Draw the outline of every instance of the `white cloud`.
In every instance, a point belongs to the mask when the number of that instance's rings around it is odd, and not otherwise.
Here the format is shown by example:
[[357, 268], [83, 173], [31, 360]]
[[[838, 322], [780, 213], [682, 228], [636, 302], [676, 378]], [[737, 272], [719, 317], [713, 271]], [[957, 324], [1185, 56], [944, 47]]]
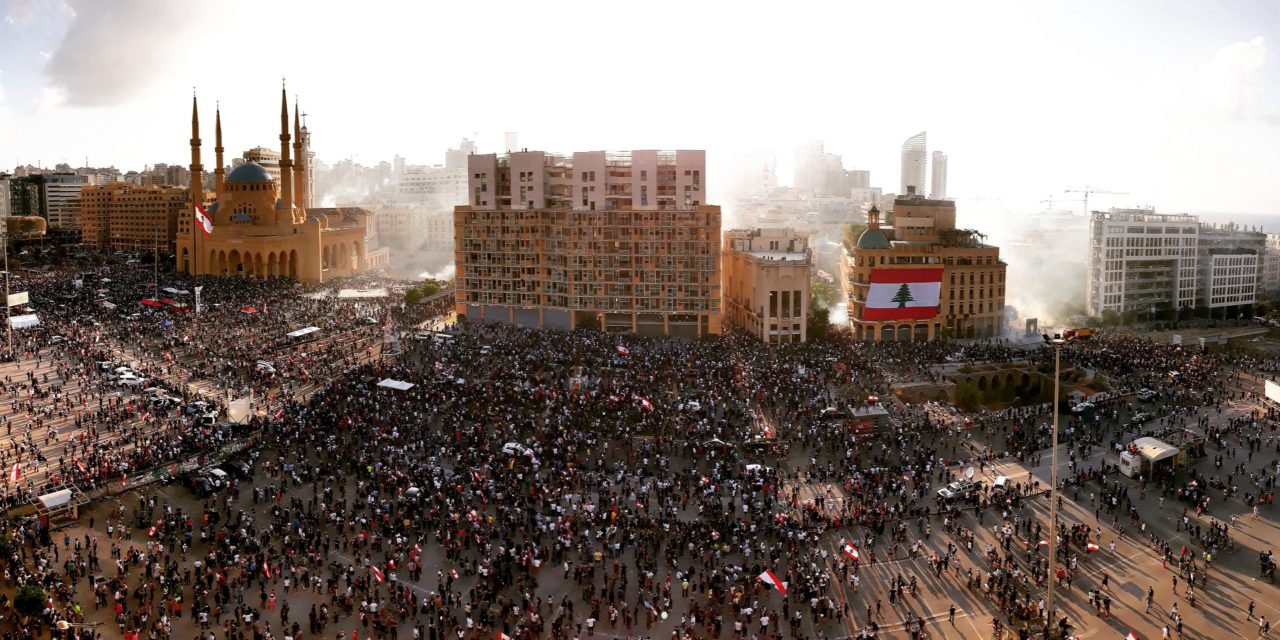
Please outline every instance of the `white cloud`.
[[1218, 50], [1210, 61], [1200, 66], [1199, 73], [1198, 96], [1202, 103], [1212, 114], [1231, 121], [1244, 122], [1260, 121], [1271, 124], [1280, 124], [1280, 110], [1267, 102], [1275, 97], [1264, 94], [1264, 69], [1268, 59], [1266, 41], [1261, 35], [1250, 40], [1229, 45]]
[[[64, 13], [72, 17], [69, 28], [58, 47], [49, 58], [46, 70], [54, 85], [64, 89], [66, 102], [73, 105], [94, 106], [121, 104], [138, 97], [156, 78], [164, 76], [173, 60], [168, 50], [203, 20], [203, 3], [179, 3], [166, 0], [123, 0], [107, 3], [94, 0], [70, 0], [62, 5]], [[143, 73], [138, 72], [138, 61], [145, 61], [152, 66]]]
[[44, 87], [35, 102], [32, 110], [34, 114], [41, 115], [45, 114], [64, 105], [67, 101], [67, 96], [65, 91], [58, 87]]

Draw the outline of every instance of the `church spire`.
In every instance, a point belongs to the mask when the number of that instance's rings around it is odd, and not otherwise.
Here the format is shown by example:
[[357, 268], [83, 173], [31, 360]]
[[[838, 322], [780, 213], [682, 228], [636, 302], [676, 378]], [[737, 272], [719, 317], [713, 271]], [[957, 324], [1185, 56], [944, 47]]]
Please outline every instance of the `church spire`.
[[287, 92], [282, 84], [281, 100], [281, 130], [279, 139], [281, 144], [280, 173], [281, 180], [280, 191], [281, 205], [279, 215], [287, 216], [289, 220], [293, 220], [293, 164], [290, 158], [290, 138], [288, 126]]
[[295, 104], [293, 130], [293, 154], [294, 158], [293, 197], [295, 204], [300, 208], [305, 208], [307, 204], [305, 196], [305, 172], [306, 160], [302, 146], [302, 139], [297, 100], [295, 96]]
[[215, 189], [217, 193], [222, 193], [224, 186], [224, 168], [222, 136], [220, 117], [220, 105], [216, 105], [215, 114]]

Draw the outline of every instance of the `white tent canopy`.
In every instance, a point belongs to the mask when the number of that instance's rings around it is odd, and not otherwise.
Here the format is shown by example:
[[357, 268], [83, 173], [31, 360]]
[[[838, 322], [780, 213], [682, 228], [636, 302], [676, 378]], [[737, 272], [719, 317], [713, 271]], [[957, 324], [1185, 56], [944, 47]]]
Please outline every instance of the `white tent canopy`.
[[388, 295], [387, 289], [383, 288], [376, 288], [374, 289], [340, 289], [337, 297], [341, 299], [366, 298], [382, 298]]
[[309, 326], [287, 333], [286, 336], [293, 338], [304, 336], [314, 332], [319, 331], [319, 328], [314, 326]]
[[377, 386], [404, 391], [413, 388], [415, 384], [388, 378], [381, 381]]
[[1138, 454], [1150, 462], [1156, 462], [1176, 456], [1179, 451], [1178, 447], [1152, 437], [1142, 437], [1133, 441], [1133, 445], [1137, 450]]
[[41, 324], [39, 318], [34, 314], [24, 314], [24, 315], [11, 316], [10, 323], [12, 328], [17, 329], [29, 328]]
[[63, 489], [58, 491], [40, 496], [38, 499], [41, 505], [48, 509], [62, 506], [70, 502], [72, 498], [72, 491], [69, 489]]

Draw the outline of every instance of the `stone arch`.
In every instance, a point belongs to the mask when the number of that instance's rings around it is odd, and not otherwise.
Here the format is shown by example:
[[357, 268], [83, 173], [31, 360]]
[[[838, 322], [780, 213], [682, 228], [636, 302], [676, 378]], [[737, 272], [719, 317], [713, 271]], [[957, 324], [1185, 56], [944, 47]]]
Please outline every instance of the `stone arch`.
[[895, 329], [893, 326], [881, 325], [879, 329], [880, 333], [880, 341], [887, 342], [892, 342], [895, 338]]
[[288, 276], [296, 279], [298, 276], [298, 256], [296, 250], [290, 250], [288, 262]]
[[330, 268], [330, 249], [328, 245], [324, 245], [322, 249], [322, 269], [326, 269]]
[[266, 279], [266, 261], [262, 253], [257, 252], [254, 259], [255, 265], [255, 276], [259, 279]]
[[1005, 385], [1003, 386], [1010, 387], [1015, 387], [1015, 379], [1013, 373], [1009, 372], [1006, 376], [1005, 381]]
[[228, 275], [243, 276], [243, 267], [242, 258], [238, 250], [233, 249], [228, 253], [227, 258]]
[[925, 323], [921, 323], [914, 326], [913, 340], [924, 342], [929, 339], [929, 325]]
[[897, 327], [897, 335], [896, 340], [906, 342], [911, 341], [912, 337], [911, 333], [912, 329], [911, 325], [904, 324]]
[[1021, 377], [1021, 382], [1019, 386], [1022, 388], [1028, 388], [1031, 382], [1031, 378], [1028, 373], [1024, 372]]
[[979, 391], [986, 391], [989, 385], [986, 377], [982, 376], [978, 376], [977, 381], [977, 387]]
[[273, 251], [268, 254], [267, 263], [267, 276], [273, 278], [278, 276], [278, 262], [277, 253]]
[[219, 251], [217, 261], [218, 266], [217, 275], [227, 275], [229, 271], [228, 257], [226, 251]]

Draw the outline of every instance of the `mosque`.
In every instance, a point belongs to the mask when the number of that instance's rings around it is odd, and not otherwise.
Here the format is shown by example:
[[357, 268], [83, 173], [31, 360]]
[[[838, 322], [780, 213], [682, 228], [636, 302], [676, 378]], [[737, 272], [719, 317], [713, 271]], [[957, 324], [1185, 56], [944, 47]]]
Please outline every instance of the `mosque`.
[[215, 139], [215, 201], [206, 206], [202, 183], [201, 144], [197, 103], [193, 96], [190, 183], [193, 205], [204, 208], [213, 226], [207, 235], [195, 220], [194, 208], [179, 219], [176, 241], [176, 269], [188, 273], [263, 279], [281, 277], [306, 282], [322, 282], [385, 265], [386, 249], [365, 254], [372, 243], [370, 212], [356, 207], [310, 208], [312, 194], [308, 131], [301, 125], [295, 104], [292, 141], [288, 128], [288, 101], [282, 88], [280, 144], [280, 178], [278, 183], [263, 166], [250, 162], [237, 166], [228, 173], [224, 170], [220, 109], [216, 110]]

